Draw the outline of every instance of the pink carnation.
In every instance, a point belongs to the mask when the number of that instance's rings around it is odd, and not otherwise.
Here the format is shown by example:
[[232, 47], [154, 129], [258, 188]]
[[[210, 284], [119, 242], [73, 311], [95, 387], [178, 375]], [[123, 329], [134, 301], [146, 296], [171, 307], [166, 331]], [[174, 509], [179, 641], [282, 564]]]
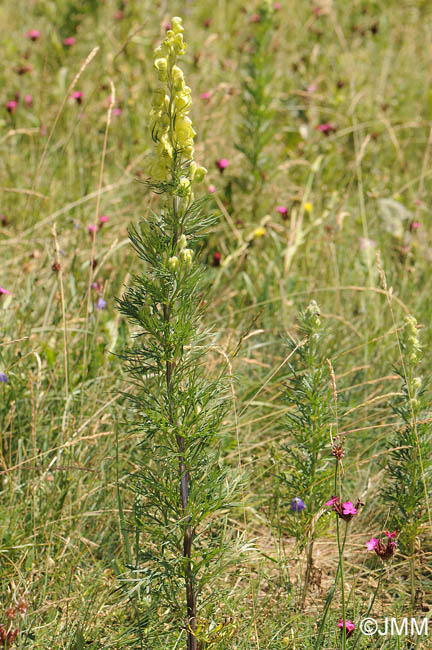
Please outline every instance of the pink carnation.
[[68, 47], [72, 46], [75, 44], [76, 40], [74, 37], [67, 37], [63, 39], [63, 44]]
[[32, 29], [27, 32], [27, 36], [30, 40], [35, 41], [40, 37], [40, 31], [35, 29]]

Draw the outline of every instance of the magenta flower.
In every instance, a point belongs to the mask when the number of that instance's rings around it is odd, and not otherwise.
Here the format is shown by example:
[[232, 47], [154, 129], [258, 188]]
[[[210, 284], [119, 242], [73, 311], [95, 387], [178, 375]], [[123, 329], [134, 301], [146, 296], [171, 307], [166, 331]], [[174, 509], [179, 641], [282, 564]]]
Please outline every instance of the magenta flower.
[[216, 189], [217, 188], [213, 185], [209, 185], [208, 188], [208, 192], [211, 193], [215, 193]]
[[88, 233], [92, 235], [96, 233], [97, 229], [97, 226], [93, 224], [91, 224], [87, 226]]
[[372, 537], [366, 544], [367, 550], [370, 551], [374, 550], [378, 556], [384, 561], [391, 558], [394, 554], [397, 547], [397, 543], [398, 542], [394, 541], [397, 535], [397, 530], [391, 533], [387, 531], [383, 534], [388, 538], [386, 546], [382, 541], [377, 538]]
[[209, 91], [207, 91], [200, 94], [200, 99], [204, 101], [209, 101], [211, 97], [211, 92]]
[[275, 2], [273, 6], [274, 10], [276, 11], [280, 11], [281, 7], [281, 3], [279, 2]]
[[0, 295], [11, 295], [11, 292], [6, 289], [2, 287], [0, 287]]
[[213, 266], [215, 267], [219, 267], [220, 265], [221, 259], [221, 255], [219, 252], [215, 252], [213, 256]]
[[336, 127], [330, 123], [328, 121], [327, 123], [323, 123], [318, 125], [316, 128], [326, 136], [332, 133], [332, 132], [336, 131]]
[[[347, 619], [345, 621], [346, 637], [349, 638], [353, 633], [355, 629], [355, 625], [352, 621]], [[340, 619], [337, 625], [341, 630], [342, 632], [344, 625], [343, 619]]]
[[222, 174], [227, 167], [228, 165], [229, 164], [227, 159], [225, 158], [223, 158], [216, 161], [216, 165]]
[[63, 43], [66, 47], [70, 47], [74, 45], [76, 41], [77, 40], [73, 37], [67, 37], [63, 39]]
[[99, 218], [99, 228], [102, 228], [104, 224], [108, 222], [109, 221], [109, 217], [105, 215], [100, 215]]
[[366, 541], [366, 546], [368, 551], [372, 551], [376, 549], [379, 544], [379, 539], [372, 537], [367, 543]]
[[35, 29], [31, 29], [26, 34], [29, 39], [34, 42], [35, 41], [40, 37], [40, 31]]
[[357, 514], [359, 506], [364, 505], [358, 500], [355, 506], [351, 501], [340, 503], [338, 496], [333, 496], [329, 501], [325, 503], [325, 506], [331, 507], [334, 512], [341, 518], [348, 522]]
[[118, 117], [119, 116], [122, 114], [122, 109], [119, 107], [115, 107], [113, 110], [113, 112], [114, 116]]
[[80, 91], [74, 91], [71, 97], [76, 100], [76, 101], [78, 104], [82, 104], [83, 97], [83, 93]]
[[24, 103], [25, 101], [26, 106], [30, 108], [31, 107], [33, 103], [33, 99], [31, 94], [26, 94], [24, 98]]
[[7, 102], [6, 107], [7, 111], [11, 114], [14, 112], [18, 105], [18, 102], [14, 100], [10, 100], [12, 101]]
[[418, 229], [420, 226], [421, 225], [420, 222], [416, 221], [414, 221], [410, 223], [409, 228], [410, 232], [412, 232]]
[[287, 207], [280, 205], [276, 207], [276, 211], [284, 217], [286, 217], [288, 213]]
[[351, 501], [347, 502], [344, 502], [342, 505], [343, 514], [346, 515], [353, 515], [357, 514], [357, 509]]

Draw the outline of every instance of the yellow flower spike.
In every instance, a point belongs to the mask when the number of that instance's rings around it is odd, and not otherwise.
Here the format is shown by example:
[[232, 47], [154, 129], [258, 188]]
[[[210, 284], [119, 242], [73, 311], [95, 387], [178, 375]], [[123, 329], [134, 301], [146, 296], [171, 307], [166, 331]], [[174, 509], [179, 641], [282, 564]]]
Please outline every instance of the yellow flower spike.
[[172, 256], [174, 257], [169, 258], [168, 263], [169, 267], [172, 271], [176, 271], [178, 269], [179, 265], [179, 260], [176, 256]]
[[161, 85], [154, 92], [151, 102], [152, 108], [150, 112], [150, 129], [156, 145], [156, 150], [150, 161], [150, 173], [155, 181], [168, 181], [171, 185], [173, 194], [185, 197], [188, 202], [193, 201], [192, 182], [203, 182], [207, 169], [197, 165], [193, 159], [194, 153], [194, 139], [196, 132], [188, 115], [192, 103], [190, 87], [186, 85], [183, 71], [177, 64], [178, 57], [184, 54], [186, 46], [183, 40], [183, 26], [181, 17], [173, 17], [171, 21], [171, 29], [167, 32], [161, 45], [154, 50], [154, 67]]
[[304, 211], [310, 214], [312, 211], [313, 207], [312, 203], [308, 202], [304, 204]]

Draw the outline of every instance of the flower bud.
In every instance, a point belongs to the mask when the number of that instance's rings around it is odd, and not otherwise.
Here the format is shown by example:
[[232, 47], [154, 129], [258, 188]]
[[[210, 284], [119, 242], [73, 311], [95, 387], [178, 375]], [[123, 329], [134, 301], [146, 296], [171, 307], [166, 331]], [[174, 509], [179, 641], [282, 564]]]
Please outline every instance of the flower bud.
[[174, 256], [169, 258], [168, 263], [169, 267], [172, 271], [176, 271], [178, 269], [179, 265], [179, 261], [178, 257]]
[[192, 263], [193, 250], [186, 248], [181, 251], [181, 256], [186, 266], [190, 267]]
[[206, 173], [207, 175], [207, 170], [206, 168], [202, 166], [198, 166], [195, 171], [194, 180], [197, 182], [201, 182], [204, 180]]

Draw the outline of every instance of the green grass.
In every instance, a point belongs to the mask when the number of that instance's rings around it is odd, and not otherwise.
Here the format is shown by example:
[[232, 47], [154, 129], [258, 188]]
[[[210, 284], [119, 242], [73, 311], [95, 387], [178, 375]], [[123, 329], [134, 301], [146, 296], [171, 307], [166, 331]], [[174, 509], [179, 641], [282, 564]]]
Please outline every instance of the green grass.
[[[253, 7], [238, 0], [207, 2], [128, 0], [118, 18], [121, 2], [79, 2], [75, 0], [4, 0], [0, 7], [2, 64], [0, 71], [0, 211], [8, 220], [0, 229], [0, 285], [13, 293], [0, 299], [0, 370], [9, 376], [9, 384], [0, 383], [0, 604], [5, 610], [22, 597], [29, 604], [17, 648], [137, 648], [133, 627], [135, 616], [116, 579], [127, 560], [117, 494], [119, 488], [127, 528], [131, 517], [132, 497], [125, 488], [127, 477], [142, 461], [125, 392], [131, 390], [119, 356], [130, 340], [129, 326], [116, 309], [115, 299], [139, 267], [127, 241], [127, 226], [144, 218], [158, 203], [142, 182], [146, 177], [145, 158], [150, 149], [147, 114], [154, 81], [152, 54], [171, 15], [183, 16], [189, 46], [183, 67], [194, 98], [192, 114], [198, 132], [196, 159], [210, 170], [206, 184], [216, 185], [217, 193], [209, 205], [222, 215], [202, 254], [213, 287], [206, 318], [217, 333], [218, 347], [209, 362], [209, 373], [217, 372], [227, 354], [232, 356], [233, 404], [223, 424], [224, 462], [243, 473], [242, 503], [229, 519], [234, 531], [243, 533], [253, 548], [247, 559], [222, 579], [218, 623], [224, 624], [213, 649], [310, 650], [338, 560], [334, 527], [315, 543], [316, 583], [302, 612], [294, 611], [294, 597], [305, 560], [275, 523], [274, 462], [279, 444], [287, 441], [284, 395], [289, 374], [286, 333], [296, 334], [297, 313], [313, 299], [319, 303], [326, 331], [327, 356], [335, 369], [343, 431], [347, 431], [344, 492], [366, 503], [348, 537], [346, 559], [349, 618], [361, 620], [377, 578], [364, 544], [383, 525], [390, 511], [378, 494], [385, 478], [387, 446], [397, 420], [389, 407], [393, 394], [400, 391], [398, 341], [374, 254], [379, 249], [388, 285], [392, 288], [396, 327], [410, 311], [424, 327], [422, 372], [428, 379], [432, 338], [430, 299], [431, 112], [430, 77], [432, 11], [428, 2], [419, 0], [386, 1], [282, 2], [271, 44], [274, 137], [266, 148], [268, 176], [260, 194], [257, 221], [252, 220], [252, 196], [236, 182], [250, 172], [243, 156], [236, 148], [241, 120], [241, 73], [247, 61]], [[402, 617], [409, 607], [409, 566], [402, 552], [387, 569], [374, 613]], [[431, 605], [431, 531], [425, 528], [418, 551], [417, 573], [425, 605]], [[355, 648], [429, 648], [428, 643], [364, 638]], [[339, 593], [329, 615], [324, 648], [338, 648]], [[115, 87], [117, 115], [112, 115], [103, 157], [111, 79]], [[92, 240], [86, 228], [104, 214], [110, 219]], [[79, 72], [74, 89], [84, 93], [81, 106], [68, 97], [68, 89]], [[95, 311], [99, 295], [88, 283], [99, 280], [106, 307]], [[3, 106], [20, 93], [18, 108], [10, 115]], [[336, 129], [326, 137], [315, 127], [329, 121]], [[224, 156], [230, 162], [222, 176], [213, 162]], [[55, 223], [62, 273], [52, 270], [56, 258]], [[185, 642], [170, 637], [160, 647], [183, 647]], [[42, 36], [33, 43], [24, 34], [38, 28]], [[289, 208], [287, 221], [275, 211], [278, 204]], [[73, 47], [62, 46], [63, 37], [76, 36]], [[265, 234], [253, 239], [253, 230], [264, 223]], [[221, 266], [212, 266], [214, 253], [221, 253]], [[206, 90], [213, 93], [209, 102], [198, 99]], [[25, 107], [24, 95], [32, 94], [33, 106]], [[83, 69], [84, 62], [96, 46], [99, 50]], [[363, 237], [375, 242], [364, 250]], [[91, 270], [92, 249], [98, 264]], [[131, 545], [134, 531], [126, 530]]]

